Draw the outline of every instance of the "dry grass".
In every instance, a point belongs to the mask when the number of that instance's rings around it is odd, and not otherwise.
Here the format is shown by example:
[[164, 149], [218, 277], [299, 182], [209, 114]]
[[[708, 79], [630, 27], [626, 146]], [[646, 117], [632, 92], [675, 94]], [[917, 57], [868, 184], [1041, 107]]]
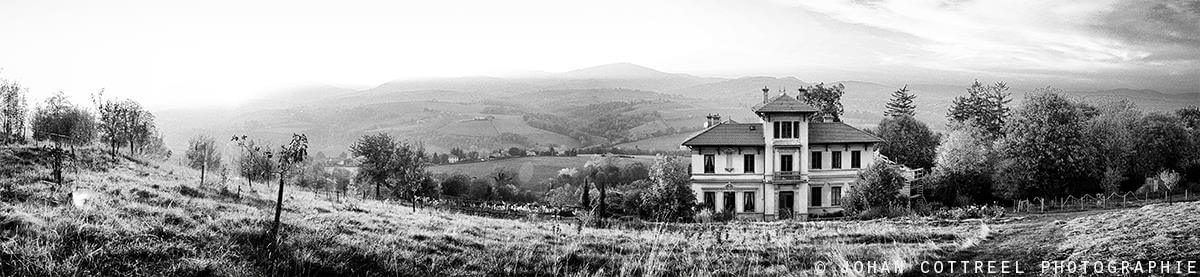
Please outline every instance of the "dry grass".
[[812, 267], [818, 262], [880, 261], [902, 266], [973, 243], [987, 234], [976, 225], [966, 224], [936, 227], [925, 224], [881, 221], [855, 222], [783, 222], [727, 224], [666, 224], [638, 230], [577, 228], [569, 223], [541, 219], [511, 220], [486, 218], [441, 211], [421, 210], [378, 202], [336, 202], [305, 191], [291, 190], [285, 196], [283, 239], [279, 246], [272, 246], [265, 234], [269, 227], [273, 204], [271, 190], [258, 185], [258, 192], [245, 194], [240, 200], [216, 187], [195, 187], [195, 172], [169, 166], [146, 166], [124, 162], [107, 171], [70, 174], [72, 189], [63, 188], [54, 193], [51, 184], [31, 174], [4, 177], [4, 182], [16, 182], [0, 210], [0, 273], [30, 276], [95, 275], [170, 276], [319, 275], [574, 275], [803, 275], [822, 274]]
[[1076, 218], [1065, 222], [1066, 240], [1058, 246], [1061, 251], [1069, 253], [1068, 260], [1081, 261], [1114, 260], [1189, 260], [1200, 256], [1200, 212], [1200, 202], [1189, 202], [1156, 204], [1145, 206], [1138, 209], [1123, 210]]

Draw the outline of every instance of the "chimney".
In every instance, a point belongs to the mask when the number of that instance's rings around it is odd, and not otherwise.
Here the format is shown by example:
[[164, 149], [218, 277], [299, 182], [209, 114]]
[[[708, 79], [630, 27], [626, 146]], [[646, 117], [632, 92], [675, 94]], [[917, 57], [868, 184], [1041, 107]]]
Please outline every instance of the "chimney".
[[721, 116], [718, 114], [708, 114], [706, 117], [706, 121], [704, 127], [707, 128], [716, 125], [720, 123]]
[[769, 87], [768, 89], [765, 85], [763, 89], [762, 88], [763, 94], [763, 104], [766, 104], [768, 101], [768, 97]]
[[826, 113], [821, 113], [820, 117], [820, 122], [835, 122], [833, 115]]
[[807, 95], [808, 91], [807, 89], [802, 87], [798, 89], [799, 92], [797, 96], [797, 99], [801, 99], [802, 100]]

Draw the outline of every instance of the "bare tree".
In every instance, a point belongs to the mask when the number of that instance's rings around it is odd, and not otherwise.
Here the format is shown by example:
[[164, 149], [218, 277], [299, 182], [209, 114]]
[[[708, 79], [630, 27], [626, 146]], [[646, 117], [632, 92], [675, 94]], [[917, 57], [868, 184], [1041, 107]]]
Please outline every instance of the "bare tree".
[[[284, 188], [284, 184], [288, 174], [299, 167], [307, 159], [308, 138], [303, 134], [293, 134], [292, 140], [287, 144], [281, 146], [277, 153], [273, 153], [268, 150], [255, 149], [256, 152], [259, 151], [269, 159], [276, 159], [275, 170], [279, 178], [279, 187], [277, 196], [276, 207], [272, 230], [270, 235], [274, 244], [278, 244], [280, 220], [282, 211], [282, 205]], [[239, 143], [240, 146], [246, 146], [248, 140], [247, 136], [243, 136], [239, 137], [235, 136], [232, 140]]]

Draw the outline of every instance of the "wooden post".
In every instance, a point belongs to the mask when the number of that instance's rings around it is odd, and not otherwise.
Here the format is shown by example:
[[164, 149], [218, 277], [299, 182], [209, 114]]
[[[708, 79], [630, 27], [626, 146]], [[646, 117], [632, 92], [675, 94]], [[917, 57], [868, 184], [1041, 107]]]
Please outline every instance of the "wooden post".
[[1044, 201], [1046, 199], [1040, 199], [1040, 209], [1043, 214], [1045, 212], [1045, 208]]

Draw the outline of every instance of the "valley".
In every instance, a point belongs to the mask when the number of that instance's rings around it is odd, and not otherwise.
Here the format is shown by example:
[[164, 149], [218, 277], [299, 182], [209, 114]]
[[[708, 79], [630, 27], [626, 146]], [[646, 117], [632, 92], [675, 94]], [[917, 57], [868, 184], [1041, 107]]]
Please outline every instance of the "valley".
[[[330, 86], [308, 86], [285, 91], [229, 109], [168, 110], [156, 113], [163, 127], [167, 145], [177, 151], [185, 146], [187, 139], [197, 134], [246, 134], [277, 143], [297, 131], [313, 137], [312, 151], [336, 155], [346, 150], [354, 140], [364, 134], [387, 132], [409, 141], [422, 143], [428, 151], [444, 153], [455, 147], [483, 153], [507, 148], [542, 149], [553, 147], [559, 150], [597, 146], [612, 146], [652, 151], [678, 150], [680, 140], [702, 128], [705, 114], [720, 114], [729, 121], [752, 122], [757, 119], [747, 109], [762, 100], [762, 88], [769, 88], [772, 96], [784, 91], [793, 96], [800, 87], [819, 83], [792, 77], [705, 78], [685, 74], [667, 73], [632, 64], [610, 64], [572, 71], [521, 77], [472, 77], [396, 80], [366, 90], [356, 91]], [[834, 81], [826, 83], [846, 85], [842, 100], [845, 110], [844, 121], [856, 127], [869, 128], [877, 124], [889, 94], [905, 84], [884, 84], [860, 81]], [[945, 128], [945, 111], [954, 97], [964, 94], [967, 84], [909, 84], [908, 88], [916, 94], [917, 118], [936, 129]], [[1148, 90], [1115, 89], [1095, 92], [1073, 91], [1068, 94], [1090, 101], [1124, 99], [1151, 110], [1171, 110], [1200, 102], [1196, 95], [1171, 95]], [[1014, 104], [1019, 104], [1028, 84], [1011, 84]]]

